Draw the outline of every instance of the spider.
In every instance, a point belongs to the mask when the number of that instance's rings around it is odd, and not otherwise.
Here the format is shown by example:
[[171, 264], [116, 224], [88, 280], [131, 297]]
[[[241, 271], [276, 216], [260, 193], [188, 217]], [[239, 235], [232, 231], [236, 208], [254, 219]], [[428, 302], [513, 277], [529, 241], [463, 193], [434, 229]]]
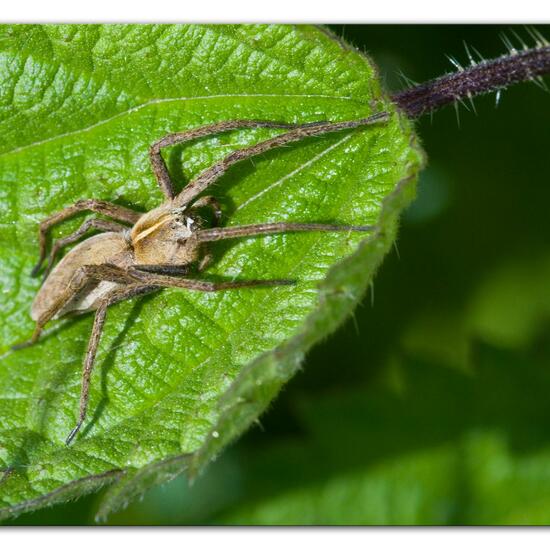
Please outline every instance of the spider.
[[[78, 421], [65, 440], [69, 446], [86, 420], [91, 375], [108, 307], [118, 302], [170, 287], [206, 292], [245, 288], [295, 284], [294, 281], [273, 279], [212, 282], [189, 276], [193, 267], [200, 274], [213, 260], [206, 243], [219, 240], [287, 232], [314, 231], [370, 231], [374, 226], [336, 225], [317, 223], [271, 222], [232, 227], [220, 227], [221, 211], [218, 201], [211, 195], [200, 195], [235, 163], [283, 145], [310, 137], [387, 121], [390, 117], [385, 111], [366, 118], [335, 123], [325, 122], [293, 124], [256, 120], [224, 121], [165, 136], [150, 147], [150, 158], [154, 175], [166, 199], [160, 206], [143, 213], [98, 199], [81, 200], [46, 218], [39, 226], [39, 261], [32, 271], [33, 277], [39, 273], [47, 255], [47, 234], [53, 226], [82, 211], [91, 211], [112, 219], [89, 218], [72, 234], [53, 242], [46, 264], [43, 283], [32, 304], [31, 317], [37, 324], [30, 340], [13, 348], [18, 349], [36, 343], [45, 325], [51, 320], [67, 315], [95, 311], [95, 317], [83, 364]], [[286, 132], [248, 147], [233, 152], [198, 175], [177, 194], [161, 153], [162, 148], [218, 133], [239, 129], [260, 127], [286, 129]], [[79, 240], [90, 228], [100, 232], [82, 241], [65, 255], [54, 267], [56, 257], [62, 248]], [[213, 213], [211, 227], [207, 227], [198, 212], [206, 207]]]

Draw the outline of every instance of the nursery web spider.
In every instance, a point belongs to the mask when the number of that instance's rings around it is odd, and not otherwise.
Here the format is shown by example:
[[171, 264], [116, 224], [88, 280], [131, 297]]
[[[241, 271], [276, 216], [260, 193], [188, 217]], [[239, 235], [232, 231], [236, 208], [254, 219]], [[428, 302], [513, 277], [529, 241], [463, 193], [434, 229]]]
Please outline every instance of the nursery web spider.
[[[65, 440], [69, 445], [85, 421], [88, 403], [90, 380], [96, 354], [108, 307], [118, 302], [168, 287], [173, 287], [206, 292], [243, 288], [294, 284], [288, 280], [248, 280], [225, 282], [210, 282], [188, 276], [193, 265], [199, 273], [203, 271], [211, 259], [205, 244], [218, 240], [286, 232], [313, 231], [369, 231], [373, 226], [333, 225], [321, 223], [271, 222], [232, 227], [218, 227], [221, 215], [220, 205], [213, 196], [198, 196], [215, 182], [229, 167], [240, 161], [263, 153], [271, 149], [306, 138], [386, 121], [390, 118], [387, 112], [380, 112], [367, 118], [334, 123], [288, 124], [268, 121], [242, 120], [220, 122], [165, 136], [150, 147], [150, 156], [153, 172], [167, 201], [145, 214], [98, 199], [82, 200], [50, 216], [40, 223], [39, 232], [40, 257], [32, 275], [38, 274], [47, 255], [47, 233], [53, 226], [81, 211], [91, 211], [115, 220], [88, 219], [72, 234], [53, 242], [45, 270], [45, 279], [32, 304], [31, 314], [36, 326], [31, 339], [17, 348], [36, 343], [47, 322], [69, 313], [78, 314], [95, 310], [95, 318], [83, 365], [79, 413], [77, 424]], [[288, 131], [254, 145], [232, 152], [193, 179], [177, 195], [161, 153], [162, 148], [230, 130], [259, 127], [284, 129]], [[54, 267], [55, 257], [63, 247], [80, 239], [90, 228], [101, 232], [79, 243]], [[213, 212], [214, 227], [207, 228], [198, 211], [205, 208]]]

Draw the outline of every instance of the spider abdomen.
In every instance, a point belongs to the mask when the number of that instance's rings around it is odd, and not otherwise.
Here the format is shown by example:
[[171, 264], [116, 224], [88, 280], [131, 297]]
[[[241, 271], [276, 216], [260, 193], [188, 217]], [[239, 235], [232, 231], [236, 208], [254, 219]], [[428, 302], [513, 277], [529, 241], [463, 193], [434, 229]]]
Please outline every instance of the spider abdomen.
[[[32, 305], [31, 316], [33, 320], [38, 320], [43, 313], [48, 310], [70, 284], [78, 269], [87, 265], [99, 265], [107, 263], [121, 267], [128, 267], [133, 261], [132, 251], [123, 233], [108, 232], [90, 237], [79, 244], [64, 256], [47, 277], [36, 296]], [[92, 282], [79, 292], [53, 317], [58, 318], [72, 311], [81, 313], [96, 309], [96, 305], [103, 296], [118, 285], [118, 283], [105, 281], [106, 284]]]

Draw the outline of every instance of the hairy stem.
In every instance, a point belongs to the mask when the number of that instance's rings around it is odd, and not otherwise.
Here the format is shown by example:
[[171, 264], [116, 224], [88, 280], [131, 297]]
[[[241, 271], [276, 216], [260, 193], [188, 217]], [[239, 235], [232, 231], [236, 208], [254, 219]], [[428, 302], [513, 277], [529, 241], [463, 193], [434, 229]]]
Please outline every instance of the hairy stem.
[[502, 56], [498, 58], [477, 63], [470, 58], [471, 66], [464, 68], [459, 68], [458, 72], [445, 75], [430, 81], [394, 94], [392, 100], [411, 117], [415, 118], [449, 104], [483, 94], [497, 91], [516, 83], [540, 79], [550, 73], [550, 45], [546, 42], [539, 44], [534, 48], [521, 51], [511, 50], [509, 54]]

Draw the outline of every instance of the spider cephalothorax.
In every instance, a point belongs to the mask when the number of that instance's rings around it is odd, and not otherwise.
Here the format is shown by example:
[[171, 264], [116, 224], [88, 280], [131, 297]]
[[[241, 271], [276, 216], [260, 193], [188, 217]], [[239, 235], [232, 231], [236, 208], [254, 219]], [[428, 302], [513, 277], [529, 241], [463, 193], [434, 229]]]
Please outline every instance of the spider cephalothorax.
[[[41, 222], [39, 233], [40, 259], [32, 273], [38, 273], [46, 257], [47, 232], [54, 225], [81, 211], [90, 210], [112, 219], [88, 219], [72, 234], [53, 243], [45, 271], [46, 277], [33, 303], [31, 313], [37, 326], [30, 341], [17, 347], [35, 343], [46, 323], [65, 314], [95, 311], [94, 323], [84, 362], [78, 422], [65, 441], [70, 444], [86, 418], [90, 378], [107, 310], [111, 304], [169, 286], [206, 292], [240, 288], [292, 284], [293, 281], [272, 279], [211, 282], [188, 276], [192, 268], [201, 273], [211, 260], [206, 244], [218, 240], [293, 231], [370, 231], [372, 226], [331, 225], [323, 223], [269, 222], [233, 227], [218, 227], [221, 211], [216, 198], [201, 194], [233, 164], [279, 146], [310, 137], [385, 121], [389, 115], [383, 111], [367, 118], [335, 123], [325, 122], [297, 125], [265, 121], [243, 120], [221, 122], [166, 136], [151, 147], [150, 154], [154, 174], [166, 198], [166, 202], [145, 214], [98, 199], [81, 200]], [[283, 128], [289, 131], [249, 147], [235, 151], [203, 172], [176, 194], [161, 153], [162, 147], [229, 130], [258, 127]], [[57, 253], [65, 246], [79, 240], [91, 228], [102, 232], [79, 243], [54, 266]], [[207, 227], [201, 212], [204, 208], [213, 212], [213, 227]]]
[[202, 244], [192, 237], [204, 224], [203, 220], [192, 208], [187, 210], [183, 207], [174, 207], [169, 203], [145, 213], [131, 229], [130, 238], [136, 262], [140, 264], [155, 264], [178, 265], [191, 264], [199, 260]]

